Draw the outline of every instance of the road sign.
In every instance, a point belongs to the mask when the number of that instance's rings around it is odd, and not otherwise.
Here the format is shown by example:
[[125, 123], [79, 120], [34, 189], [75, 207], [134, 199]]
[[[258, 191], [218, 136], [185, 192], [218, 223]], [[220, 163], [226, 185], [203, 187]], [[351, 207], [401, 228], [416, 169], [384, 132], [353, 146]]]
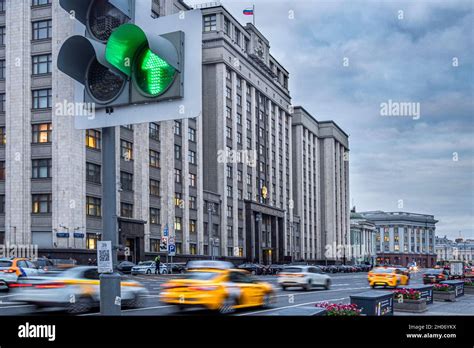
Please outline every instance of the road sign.
[[175, 237], [169, 237], [169, 244], [175, 244]]
[[111, 241], [99, 241], [97, 244], [97, 254], [98, 272], [101, 273], [113, 273], [112, 249], [112, 245]]
[[176, 254], [176, 248], [175, 244], [169, 244], [168, 249], [168, 255], [171, 256], [175, 256]]
[[168, 225], [166, 225], [163, 232], [163, 236], [168, 237], [169, 233]]

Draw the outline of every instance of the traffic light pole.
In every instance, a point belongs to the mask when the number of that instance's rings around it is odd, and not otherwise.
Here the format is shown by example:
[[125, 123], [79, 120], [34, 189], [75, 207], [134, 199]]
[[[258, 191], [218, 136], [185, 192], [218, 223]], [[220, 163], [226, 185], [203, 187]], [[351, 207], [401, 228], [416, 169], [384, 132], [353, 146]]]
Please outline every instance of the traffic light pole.
[[117, 262], [118, 234], [116, 203], [117, 203], [116, 174], [116, 161], [115, 150], [116, 146], [115, 127], [105, 127], [102, 131], [103, 196], [102, 204], [103, 210], [103, 227], [102, 240], [112, 242], [112, 251], [113, 273], [109, 274], [104, 273], [100, 275], [100, 307], [101, 315], [121, 315], [121, 298], [120, 275], [116, 272]]

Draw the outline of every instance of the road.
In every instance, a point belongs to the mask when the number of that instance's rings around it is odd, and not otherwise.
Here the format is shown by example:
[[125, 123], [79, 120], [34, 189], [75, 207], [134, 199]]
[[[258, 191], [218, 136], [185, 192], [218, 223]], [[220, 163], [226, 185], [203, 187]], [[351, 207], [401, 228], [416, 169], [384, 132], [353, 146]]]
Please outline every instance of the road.
[[[295, 288], [290, 288], [286, 292], [277, 286], [277, 276], [257, 276], [259, 280], [267, 282], [273, 285], [275, 289], [275, 303], [268, 309], [257, 308], [238, 311], [231, 315], [244, 316], [261, 315], [282, 308], [288, 308], [308, 305], [310, 306], [319, 302], [346, 303], [350, 302], [349, 296], [369, 290], [370, 288], [367, 281], [367, 272], [351, 273], [331, 274], [332, 282], [332, 287], [328, 290], [320, 289], [316, 288], [310, 291], [306, 291]], [[139, 316], [147, 315], [152, 316], [181, 315], [208, 315], [210, 312], [199, 309], [188, 309], [183, 312], [178, 312], [175, 307], [158, 302], [158, 296], [161, 289], [160, 285], [167, 281], [171, 276], [139, 275], [129, 277], [140, 282], [148, 289], [149, 293], [144, 307], [137, 309], [126, 309], [122, 310], [122, 315]], [[11, 301], [12, 295], [7, 293], [0, 293], [0, 315], [51, 314], [57, 313], [57, 309], [51, 308], [38, 313], [33, 306], [25, 304]], [[412, 275], [411, 284], [421, 284], [421, 273]], [[98, 315], [98, 312], [82, 314], [83, 315]]]

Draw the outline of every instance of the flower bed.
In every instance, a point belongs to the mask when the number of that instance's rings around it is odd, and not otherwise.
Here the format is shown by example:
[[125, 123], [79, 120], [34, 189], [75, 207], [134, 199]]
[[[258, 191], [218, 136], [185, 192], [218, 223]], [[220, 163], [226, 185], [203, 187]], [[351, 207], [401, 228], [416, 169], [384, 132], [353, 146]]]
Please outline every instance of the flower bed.
[[474, 294], [474, 282], [473, 280], [469, 278], [465, 278], [464, 281], [464, 293], [467, 294]]
[[361, 310], [357, 308], [357, 305], [353, 304], [333, 304], [326, 302], [322, 302], [324, 303], [319, 303], [314, 306], [318, 307], [325, 308], [327, 312], [326, 313], [327, 316], [360, 316]]
[[433, 294], [433, 299], [436, 301], [456, 301], [455, 298], [456, 298], [456, 294], [452, 286], [447, 284], [436, 284], [434, 285]]
[[399, 311], [419, 313], [427, 310], [426, 299], [421, 299], [421, 292], [413, 289], [399, 289], [394, 291], [394, 310]]

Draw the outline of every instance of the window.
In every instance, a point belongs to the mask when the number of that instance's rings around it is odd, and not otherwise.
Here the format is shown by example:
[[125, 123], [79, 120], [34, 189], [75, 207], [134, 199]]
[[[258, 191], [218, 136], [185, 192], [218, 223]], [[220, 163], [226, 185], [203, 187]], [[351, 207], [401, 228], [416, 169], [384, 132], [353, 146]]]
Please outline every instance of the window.
[[86, 147], [98, 150], [102, 149], [101, 148], [101, 132], [93, 129], [90, 129], [86, 130]]
[[5, 126], [1, 126], [0, 129], [0, 146], [2, 146], [6, 145], [6, 131]]
[[33, 109], [42, 109], [51, 108], [52, 106], [52, 89], [41, 89], [39, 90], [35, 90], [32, 92], [33, 98]]
[[160, 239], [154, 239], [150, 238], [150, 252], [152, 252], [156, 253], [160, 252]]
[[241, 89], [242, 87], [242, 79], [238, 77], [236, 82], [237, 88]]
[[245, 51], [248, 52], [249, 50], [250, 45], [250, 41], [249, 39], [245, 37]]
[[178, 192], [175, 192], [175, 207], [182, 208], [183, 208], [184, 200], [182, 198], [182, 194]]
[[181, 136], [182, 132], [181, 123], [180, 121], [174, 121], [174, 134], [180, 136]]
[[233, 174], [233, 170], [232, 165], [227, 165], [226, 170], [226, 176], [228, 179], [232, 179], [233, 175], [231, 174]]
[[243, 174], [242, 170], [238, 170], [237, 173], [237, 178], [238, 182], [242, 182]]
[[228, 184], [227, 189], [227, 198], [232, 198], [233, 194], [232, 196], [232, 186], [229, 186]]
[[232, 91], [231, 88], [227, 87], [226, 88], [226, 98], [231, 99], [232, 95]]
[[197, 245], [194, 243], [190, 243], [190, 254], [192, 255], [196, 255], [197, 253]]
[[241, 43], [241, 34], [240, 30], [236, 29], [235, 30], [235, 34], [234, 39], [238, 46], [239, 45], [240, 47]]
[[150, 150], [149, 153], [149, 161], [150, 167], [156, 168], [160, 168], [160, 153], [156, 151], [152, 150]]
[[197, 208], [196, 201], [196, 197], [194, 196], [189, 196], [189, 209], [196, 210]]
[[122, 159], [127, 160], [125, 161], [133, 160], [133, 144], [127, 141], [123, 140], [121, 140], [121, 155]]
[[247, 173], [247, 179], [246, 181], [247, 185], [252, 185], [252, 178], [251, 174]]
[[226, 127], [226, 137], [231, 140], [232, 138], [232, 129], [230, 127]]
[[7, 0], [0, 0], [0, 13], [4, 13], [5, 11], [5, 1]]
[[188, 135], [189, 141], [195, 142], [196, 140], [196, 130], [194, 128], [190, 127], [188, 129]]
[[36, 160], [32, 160], [32, 178], [34, 179], [51, 178], [52, 159], [37, 159]]
[[86, 215], [96, 217], [100, 217], [101, 215], [101, 199], [99, 198], [87, 196], [86, 199]]
[[206, 32], [214, 31], [217, 29], [216, 22], [216, 15], [214, 14], [210, 15], [207, 15], [203, 17], [203, 31]]
[[175, 217], [174, 227], [175, 231], [181, 231], [182, 229], [182, 218], [180, 217]]
[[190, 173], [189, 174], [189, 186], [194, 187], [196, 187], [196, 174]]
[[88, 162], [87, 164], [86, 162], [86, 181], [91, 183], [100, 184], [101, 182], [101, 169], [100, 165], [93, 164]]
[[180, 184], [182, 181], [182, 175], [181, 170], [177, 169], [175, 169], [175, 183], [176, 183]]
[[232, 218], [233, 216], [233, 207], [231, 206], [227, 206], [227, 218]]
[[241, 113], [237, 113], [237, 123], [238, 125], [242, 125], [242, 115]]
[[[238, 189], [238, 198], [239, 200], [243, 200], [243, 191], [242, 189]], [[241, 218], [240, 216], [239, 218]]]
[[121, 213], [121, 217], [129, 218], [133, 218], [133, 204], [125, 203], [121, 203], [121, 210], [120, 208]]
[[192, 218], [189, 223], [189, 233], [196, 233], [196, 228], [197, 224], [196, 220], [192, 220]]
[[248, 101], [246, 103], [246, 110], [249, 114], [251, 111], [251, 103], [252, 102]]
[[3, 58], [1, 61], [0, 59], [0, 79], [3, 80], [6, 78], [6, 62]]
[[233, 118], [232, 117], [232, 109], [230, 107], [226, 107], [226, 117], [229, 119]]
[[0, 161], [0, 181], [4, 181], [5, 179], [5, 161]]
[[156, 225], [160, 224], [160, 210], [156, 208], [150, 208], [150, 224], [152, 224]]
[[160, 196], [160, 183], [158, 180], [150, 179], [150, 195], [155, 196]]
[[131, 191], [133, 191], [133, 174], [121, 171], [120, 174], [120, 181], [122, 190]]
[[5, 42], [6, 30], [5, 26], [0, 26], [0, 45], [3, 46], [5, 45]]
[[32, 23], [33, 27], [33, 40], [37, 40], [50, 39], [52, 36], [52, 20], [43, 20], [41, 21], [37, 21]]
[[149, 126], [149, 137], [154, 140], [159, 141], [160, 139], [160, 126], [156, 123], [150, 123]]
[[33, 194], [32, 197], [32, 213], [34, 214], [38, 214], [51, 213], [52, 199], [52, 195], [50, 194]]
[[242, 99], [241, 95], [238, 95], [237, 93], [237, 104], [238, 106], [242, 106]]
[[48, 74], [52, 73], [52, 55], [50, 54], [47, 54], [43, 55], [32, 56], [33, 67], [32, 72], [33, 70], [33, 75]]
[[0, 93], [0, 112], [5, 113], [6, 109], [5, 107], [6, 103], [6, 93]]
[[224, 33], [228, 36], [230, 36], [230, 20], [226, 17], [224, 17]]
[[33, 0], [32, 2], [32, 6], [39, 6], [51, 4], [51, 0]]
[[92, 233], [87, 233], [86, 236], [86, 248], [89, 249], [95, 250], [97, 247], [97, 241], [99, 241], [101, 236], [100, 234]]
[[174, 145], [174, 149], [175, 157], [176, 160], [181, 160], [181, 146], [177, 145]]
[[47, 123], [43, 124], [38, 124], [32, 125], [32, 143], [50, 143], [51, 141], [52, 124], [50, 123]]
[[[0, 195], [0, 214], [5, 214], [5, 195]], [[0, 244], [1, 242], [3, 245], [3, 241], [0, 240]]]
[[237, 132], [237, 144], [242, 145], [242, 134], [241, 132]]
[[189, 150], [188, 156], [188, 160], [190, 164], [196, 164], [196, 152], [191, 150]]

